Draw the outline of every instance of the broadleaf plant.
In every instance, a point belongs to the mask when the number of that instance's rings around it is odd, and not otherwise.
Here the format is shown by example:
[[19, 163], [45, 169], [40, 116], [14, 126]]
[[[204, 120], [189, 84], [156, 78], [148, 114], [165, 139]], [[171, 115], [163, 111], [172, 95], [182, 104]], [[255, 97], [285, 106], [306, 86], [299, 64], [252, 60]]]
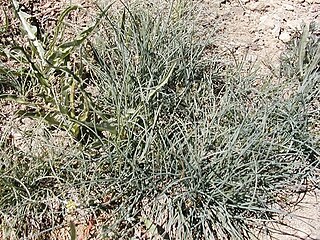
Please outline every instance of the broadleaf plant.
[[79, 8], [78, 6], [71, 6], [67, 8], [61, 13], [54, 31], [53, 37], [45, 49], [42, 42], [37, 37], [37, 29], [28, 21], [29, 15], [21, 10], [17, 1], [12, 0], [15, 14], [21, 23], [21, 27], [26, 36], [28, 41], [24, 47], [20, 46], [14, 46], [9, 49], [0, 49], [1, 55], [6, 56], [7, 60], [13, 62], [20, 67], [15, 70], [9, 68], [4, 65], [1, 66], [1, 73], [20, 80], [20, 84], [12, 85], [17, 91], [12, 94], [1, 94], [0, 98], [16, 102], [25, 105], [25, 109], [18, 112], [21, 115], [44, 120], [52, 126], [66, 130], [72, 133], [75, 138], [82, 139], [81, 132], [83, 129], [90, 134], [98, 135], [98, 132], [106, 131], [112, 134], [116, 134], [116, 128], [107, 116], [99, 116], [103, 113], [98, 110], [93, 101], [90, 93], [85, 90], [85, 77], [86, 73], [83, 68], [83, 64], [79, 61], [75, 60], [76, 56], [82, 52], [86, 42], [94, 32], [103, 17], [111, 5], [104, 9], [95, 21], [94, 24], [83, 31], [73, 39], [66, 41], [66, 37], [63, 30], [65, 27], [64, 20], [71, 13]]

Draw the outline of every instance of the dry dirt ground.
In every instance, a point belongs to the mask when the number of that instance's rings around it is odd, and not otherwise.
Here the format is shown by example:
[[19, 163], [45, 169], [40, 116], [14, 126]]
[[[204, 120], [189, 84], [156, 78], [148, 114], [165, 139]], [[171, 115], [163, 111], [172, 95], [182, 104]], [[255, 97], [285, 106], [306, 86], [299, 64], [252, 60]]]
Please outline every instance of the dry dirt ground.
[[[289, 42], [296, 32], [300, 30], [303, 23], [307, 24], [314, 21], [320, 25], [320, 0], [200, 0], [197, 5], [198, 19], [204, 38], [207, 34], [215, 33], [215, 44], [219, 53], [232, 53], [236, 56], [242, 56], [246, 53], [246, 60], [255, 64], [262, 69], [261, 74], [271, 75], [279, 69], [279, 59], [281, 54], [285, 49], [285, 43]], [[276, 239], [284, 240], [307, 239], [320, 240], [320, 206], [319, 202], [320, 194], [320, 190], [314, 190], [304, 195], [306, 196], [294, 207], [290, 210], [290, 214], [283, 215], [283, 223], [287, 226], [267, 224], [275, 229], [272, 236]], [[40, 0], [28, 1], [24, 0], [23, 2], [30, 11], [29, 14], [35, 15], [40, 24], [48, 25], [53, 24], [60, 10], [69, 4], [81, 4], [89, 13], [93, 9], [90, 5], [90, 1], [73, 0], [41, 1]], [[79, 239], [89, 239], [87, 234], [90, 229], [90, 224], [86, 225], [79, 225], [77, 230]], [[90, 21], [90, 15], [81, 13], [72, 20], [82, 23], [84, 18]], [[59, 232], [51, 238], [64, 239], [68, 233]], [[8, 0], [0, 0], [0, 7], [4, 9], [8, 6]], [[259, 239], [271, 239], [261, 230]], [[292, 195], [296, 198], [301, 197], [301, 194], [295, 193]], [[77, 23], [75, 26], [82, 26]]]
[[[306, 1], [302, 0], [231, 0], [224, 3], [220, 3], [218, 9], [213, 8], [213, 1], [205, 0], [204, 2], [206, 7], [204, 11], [211, 15], [212, 23], [218, 23], [219, 38], [217, 40], [222, 47], [230, 49], [235, 53], [242, 53], [248, 50], [248, 60], [255, 62], [262, 66], [273, 67], [277, 67], [279, 63], [279, 58], [285, 47], [285, 43], [289, 42], [294, 35], [295, 32], [300, 30], [303, 23], [307, 24], [313, 22], [320, 22], [320, 0], [310, 0]], [[215, 1], [219, 3], [224, 1]]]

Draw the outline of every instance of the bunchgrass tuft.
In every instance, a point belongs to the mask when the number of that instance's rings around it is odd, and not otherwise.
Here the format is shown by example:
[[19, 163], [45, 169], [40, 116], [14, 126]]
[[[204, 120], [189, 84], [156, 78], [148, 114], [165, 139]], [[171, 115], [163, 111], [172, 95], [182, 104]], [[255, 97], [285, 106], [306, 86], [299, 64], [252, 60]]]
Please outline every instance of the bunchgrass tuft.
[[[0, 66], [0, 84], [10, 85], [10, 93], [1, 92], [2, 99], [14, 101], [25, 106], [19, 113], [22, 118], [33, 118], [36, 126], [21, 133], [22, 144], [29, 139], [41, 150], [35, 153], [17, 144], [15, 134], [1, 129], [0, 180], [0, 204], [1, 234], [12, 239], [39, 239], [54, 238], [54, 233], [65, 227], [72, 240], [77, 238], [77, 226], [94, 222], [97, 228], [91, 237], [105, 239], [249, 239], [253, 231], [252, 224], [257, 221], [268, 221], [281, 212], [273, 207], [277, 202], [285, 203], [285, 191], [291, 186], [307, 180], [319, 166], [319, 134], [314, 130], [319, 120], [319, 87], [319, 44], [307, 27], [287, 54], [287, 61], [283, 60], [282, 76], [289, 85], [296, 86], [284, 97], [285, 85], [276, 85], [266, 79], [263, 87], [257, 87], [254, 72], [242, 73], [240, 64], [221, 70], [214, 60], [209, 60], [203, 55], [207, 46], [199, 41], [188, 14], [188, 7], [173, 3], [161, 12], [138, 5], [130, 6], [125, 5], [116, 13], [110, 13], [109, 8], [101, 9], [95, 24], [73, 41], [63, 44], [63, 35], [52, 40], [49, 50], [40, 48], [42, 43], [29, 39], [29, 47], [17, 46], [0, 50], [7, 59]], [[56, 31], [63, 27], [64, 18], [74, 9], [70, 7], [62, 13]], [[13, 70], [6, 65], [11, 61], [19, 65]], [[23, 22], [21, 12], [19, 18], [24, 25], [28, 25], [28, 21]]]

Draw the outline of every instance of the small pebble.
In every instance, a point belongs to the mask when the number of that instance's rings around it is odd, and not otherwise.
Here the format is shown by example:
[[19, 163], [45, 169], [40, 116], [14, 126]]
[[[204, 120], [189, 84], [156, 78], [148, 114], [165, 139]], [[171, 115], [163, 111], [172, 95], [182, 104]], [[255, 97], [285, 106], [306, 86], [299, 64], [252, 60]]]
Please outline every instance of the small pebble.
[[286, 25], [288, 26], [290, 30], [296, 30], [300, 31], [301, 29], [302, 21], [297, 19], [295, 20], [291, 20], [287, 21]]
[[307, 3], [312, 4], [320, 4], [320, 0], [305, 0]]
[[285, 4], [284, 6], [285, 10], [290, 11], [294, 11], [295, 9], [295, 7], [290, 4]]
[[273, 29], [275, 26], [275, 21], [271, 16], [265, 15], [263, 16], [261, 16], [260, 19], [259, 27], [262, 29]]
[[284, 42], [285, 42], [285, 43], [290, 41], [291, 39], [291, 37], [289, 33], [285, 31], [283, 32], [281, 32], [279, 36], [279, 39]]

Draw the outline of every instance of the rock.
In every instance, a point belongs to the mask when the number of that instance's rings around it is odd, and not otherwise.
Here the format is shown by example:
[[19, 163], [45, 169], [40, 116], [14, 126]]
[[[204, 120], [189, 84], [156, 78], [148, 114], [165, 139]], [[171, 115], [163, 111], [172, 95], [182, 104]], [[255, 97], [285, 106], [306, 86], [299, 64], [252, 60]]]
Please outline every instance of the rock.
[[281, 29], [280, 25], [278, 25], [280, 24], [276, 25], [272, 31], [272, 33], [274, 37], [278, 37], [280, 33]]
[[285, 10], [290, 11], [294, 11], [295, 9], [295, 7], [293, 5], [289, 4], [285, 4], [283, 5], [285, 9]]
[[263, 2], [256, 2], [254, 3], [253, 3], [249, 5], [248, 4], [248, 9], [252, 11], [264, 11], [269, 7], [271, 6], [267, 3]]
[[286, 43], [290, 41], [291, 40], [291, 36], [290, 35], [287, 31], [284, 31], [280, 33], [279, 38], [280, 40]]
[[212, 3], [213, 6], [216, 7], [220, 7], [227, 2], [224, 0], [214, 0]]
[[271, 29], [273, 29], [275, 26], [275, 19], [272, 18], [272, 16], [264, 15], [265, 16], [261, 16], [260, 19], [259, 28], [262, 29], [266, 30]]
[[300, 20], [295, 19], [297, 20], [291, 20], [287, 21], [286, 25], [287, 25], [289, 29], [294, 31], [296, 30], [301, 31], [301, 27], [302, 21]]
[[307, 3], [312, 4], [320, 4], [320, 0], [305, 0]]
[[228, 1], [224, 0], [217, 0], [213, 1], [213, 4], [220, 6], [223, 4], [224, 4]]

